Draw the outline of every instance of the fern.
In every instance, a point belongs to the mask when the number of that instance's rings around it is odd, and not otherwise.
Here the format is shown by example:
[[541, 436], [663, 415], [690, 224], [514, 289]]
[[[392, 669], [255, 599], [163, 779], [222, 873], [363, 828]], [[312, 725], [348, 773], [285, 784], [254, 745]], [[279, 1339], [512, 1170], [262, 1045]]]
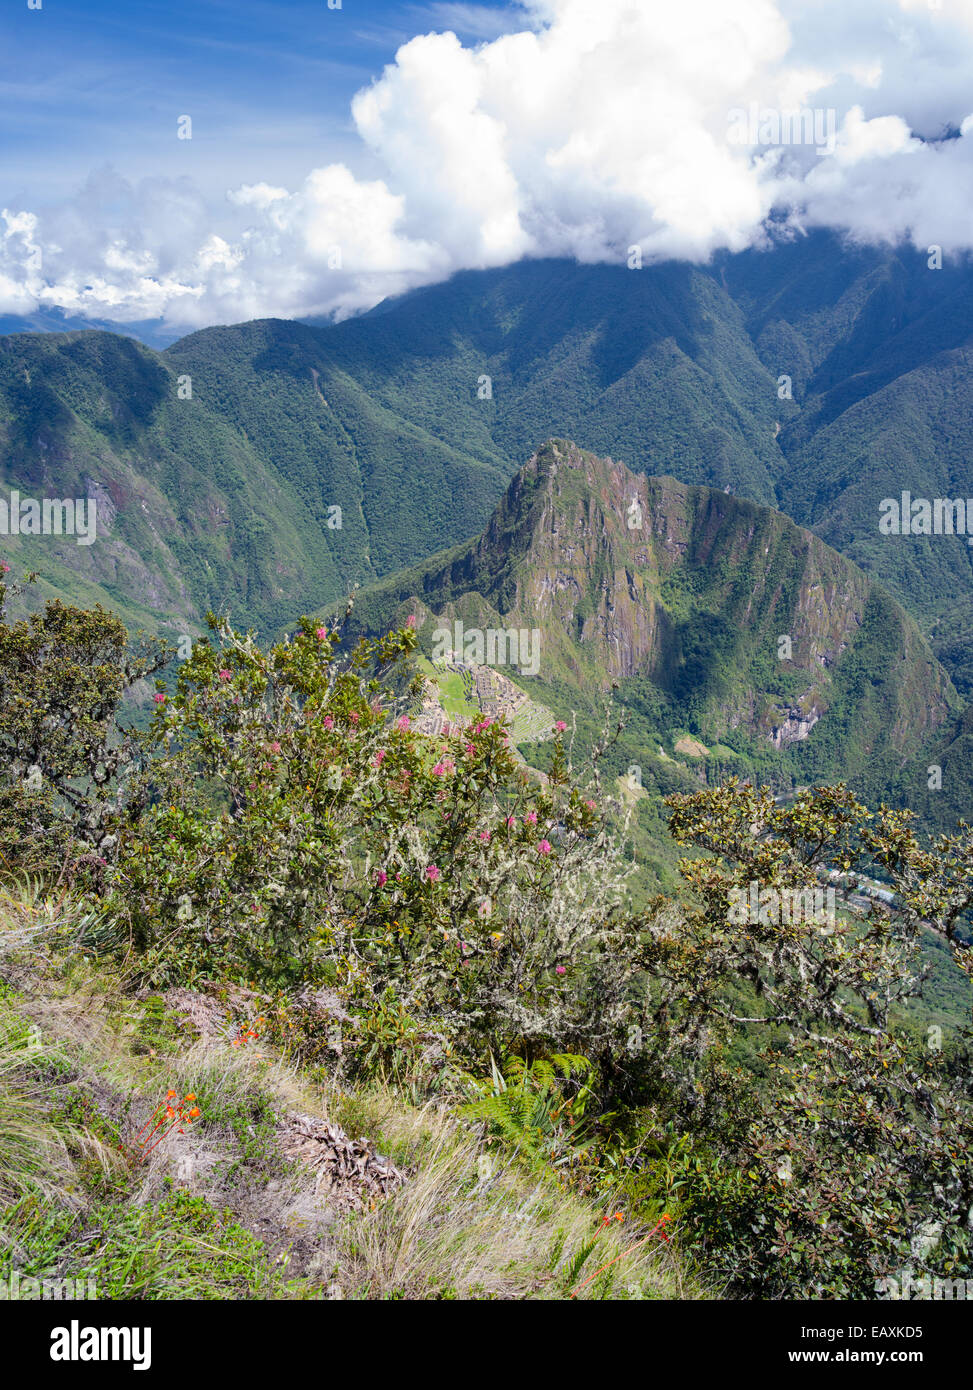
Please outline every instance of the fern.
[[491, 1135], [534, 1158], [550, 1153], [552, 1147], [577, 1147], [578, 1126], [591, 1093], [590, 1080], [593, 1068], [587, 1058], [573, 1054], [555, 1054], [528, 1064], [518, 1055], [508, 1056], [501, 1072], [491, 1054], [491, 1079], [478, 1084], [479, 1097], [461, 1109], [466, 1116], [483, 1121]]
[[586, 1262], [590, 1256], [597, 1242], [597, 1233], [583, 1243], [563, 1272], [561, 1283], [566, 1290], [574, 1287]]

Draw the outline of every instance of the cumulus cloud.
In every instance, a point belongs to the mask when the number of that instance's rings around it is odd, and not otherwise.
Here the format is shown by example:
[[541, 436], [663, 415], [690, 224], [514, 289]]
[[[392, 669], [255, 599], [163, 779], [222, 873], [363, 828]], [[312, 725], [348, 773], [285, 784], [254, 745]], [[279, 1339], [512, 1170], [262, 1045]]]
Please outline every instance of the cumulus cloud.
[[267, 181], [221, 192], [218, 202], [186, 181], [146, 179], [133, 188], [106, 169], [93, 174], [76, 197], [53, 209], [7, 208], [0, 226], [0, 313], [57, 304], [79, 314], [122, 321], [158, 317], [184, 327], [263, 316], [349, 315], [407, 288], [442, 279], [458, 268], [499, 266], [524, 257], [551, 256], [623, 263], [636, 244], [646, 262], [667, 257], [704, 261], [720, 248], [735, 250], [766, 241], [768, 227], [831, 227], [862, 241], [900, 241], [960, 252], [973, 242], [968, 190], [973, 159], [973, 0], [818, 0], [679, 0], [527, 0], [519, 27], [467, 47], [451, 31], [417, 35], [352, 103], [353, 122], [378, 178], [362, 179], [344, 164], [314, 162], [301, 186], [289, 189]]

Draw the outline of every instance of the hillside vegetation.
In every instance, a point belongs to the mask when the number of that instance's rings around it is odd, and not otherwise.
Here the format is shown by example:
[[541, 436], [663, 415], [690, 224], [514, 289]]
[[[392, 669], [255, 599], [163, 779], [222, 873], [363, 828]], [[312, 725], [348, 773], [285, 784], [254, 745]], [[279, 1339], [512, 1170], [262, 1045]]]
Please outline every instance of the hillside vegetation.
[[[786, 804], [739, 780], [668, 799], [669, 831], [684, 849], [679, 890], [638, 906], [626, 889], [631, 872], [602, 803], [598, 748], [588, 766], [571, 765], [562, 727], [547, 745], [543, 782], [517, 764], [503, 719], [479, 718], [434, 736], [417, 733], [407, 712], [417, 640], [413, 622], [355, 643], [346, 624], [308, 620], [269, 648], [214, 617], [169, 687], [159, 677], [151, 726], [141, 734], [118, 723], [124, 691], [166, 669], [169, 653], [156, 642], [134, 652], [118, 618], [53, 602], [27, 620], [0, 621], [0, 671], [19, 691], [0, 706], [5, 891], [0, 907], [0, 1082], [2, 1271], [31, 1279], [91, 1279], [102, 1297], [447, 1298], [873, 1298], [879, 1280], [969, 1277], [972, 1185], [966, 1156], [973, 1114], [967, 1036], [962, 1029], [918, 1027], [923, 941], [930, 933], [969, 995], [973, 844], [967, 827], [929, 846], [915, 836], [907, 813], [867, 809], [842, 785], [802, 791]], [[890, 883], [895, 905], [855, 903], [862, 873]], [[835, 883], [836, 913], [798, 906]]]
[[[356, 597], [351, 630], [374, 633], [414, 613], [420, 641], [428, 653], [437, 628], [539, 630], [540, 654], [537, 672], [506, 671], [560, 718], [579, 720], [580, 747], [595, 743], [610, 687], [627, 725], [604, 758], [606, 767], [621, 777], [635, 767], [644, 788], [665, 794], [734, 772], [766, 781], [782, 793], [814, 781], [845, 780], [869, 801], [894, 793], [904, 804], [928, 806], [926, 765], [916, 755], [947, 737], [961, 702], [913, 620], [862, 571], [781, 514], [722, 492], [634, 474], [623, 464], [599, 458], [562, 439], [543, 445], [515, 478], [480, 537], [364, 589]], [[947, 776], [955, 821], [971, 791], [968, 773], [953, 758]]]
[[637, 472], [713, 487], [780, 509], [874, 575], [918, 620], [962, 692], [970, 690], [971, 550], [963, 536], [881, 536], [878, 503], [888, 496], [968, 496], [971, 272], [964, 265], [929, 271], [925, 257], [906, 251], [851, 249], [818, 234], [767, 252], [720, 258], [711, 268], [664, 264], [640, 270], [545, 260], [459, 275], [338, 325], [321, 327], [271, 320], [201, 331], [159, 353], [103, 332], [0, 337], [0, 439], [5, 483], [62, 497], [91, 494], [99, 499], [103, 540], [89, 548], [11, 539], [4, 550], [38, 572], [51, 592], [111, 602], [120, 611], [171, 631], [200, 630], [206, 609], [223, 604], [267, 634], [294, 615], [478, 533], [515, 472], [546, 437], [566, 437]]

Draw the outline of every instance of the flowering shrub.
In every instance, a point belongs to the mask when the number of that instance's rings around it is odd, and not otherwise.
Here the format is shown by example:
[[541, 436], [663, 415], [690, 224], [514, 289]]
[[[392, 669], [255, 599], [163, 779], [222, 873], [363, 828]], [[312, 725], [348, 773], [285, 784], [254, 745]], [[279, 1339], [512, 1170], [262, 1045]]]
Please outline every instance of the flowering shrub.
[[618, 948], [625, 934], [617, 909], [624, 877], [590, 800], [569, 783], [559, 732], [546, 785], [536, 786], [514, 760], [503, 723], [480, 719], [435, 740], [415, 733], [397, 695], [417, 639], [409, 626], [338, 657], [339, 633], [304, 621], [295, 637], [268, 650], [212, 619], [215, 642], [200, 642], [179, 671], [177, 690], [157, 706], [152, 731], [151, 806], [123, 843], [109, 909], [126, 922], [149, 980], [186, 982], [206, 975], [279, 989], [311, 984], [335, 985], [352, 1016], [372, 1018], [382, 1006], [447, 1043], [542, 1046], [565, 1042], [604, 1045], [608, 1032], [621, 1026], [628, 969]]
[[256, 1019], [252, 1025], [248, 1026], [242, 1023], [238, 1026], [237, 1035], [230, 1041], [233, 1047], [245, 1046], [251, 1041], [258, 1041], [262, 1035], [263, 1027], [266, 1020], [261, 1016]]

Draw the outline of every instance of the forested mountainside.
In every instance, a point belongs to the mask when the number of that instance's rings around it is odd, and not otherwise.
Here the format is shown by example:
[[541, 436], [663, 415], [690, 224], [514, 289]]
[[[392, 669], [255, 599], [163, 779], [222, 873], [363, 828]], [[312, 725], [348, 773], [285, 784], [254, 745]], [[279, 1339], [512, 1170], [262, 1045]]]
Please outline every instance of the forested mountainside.
[[971, 553], [964, 536], [881, 535], [878, 504], [886, 497], [954, 498], [969, 491], [971, 273], [962, 265], [933, 270], [915, 252], [848, 248], [821, 234], [767, 251], [719, 258], [708, 268], [671, 263], [638, 270], [543, 260], [459, 275], [333, 327], [269, 320], [196, 332], [161, 353], [105, 333], [16, 335], [0, 338], [0, 425], [5, 483], [67, 497], [90, 488], [102, 507], [102, 544], [87, 549], [46, 543], [31, 561], [54, 590], [82, 584], [132, 617], [180, 629], [220, 602], [267, 631], [301, 608], [319, 604], [479, 532], [511, 477], [543, 439], [556, 436], [622, 460], [634, 471], [717, 487], [788, 513], [870, 572], [914, 614], [962, 692], [970, 689]]
[[[377, 583], [356, 596], [353, 627], [374, 635], [412, 612], [426, 654], [435, 655], [435, 633], [537, 632], [524, 663], [513, 660], [501, 642], [501, 663], [519, 685], [564, 718], [579, 709], [593, 722], [611, 686], [632, 725], [612, 758], [620, 773], [633, 763], [666, 791], [681, 768], [753, 772], [783, 790], [812, 780], [847, 779], [869, 795], [883, 794], [917, 751], [946, 736], [961, 704], [948, 676], [903, 608], [851, 562], [780, 513], [714, 489], [633, 474], [624, 464], [598, 457], [565, 440], [550, 440], [519, 471], [480, 537]], [[450, 644], [463, 660], [462, 639]]]

